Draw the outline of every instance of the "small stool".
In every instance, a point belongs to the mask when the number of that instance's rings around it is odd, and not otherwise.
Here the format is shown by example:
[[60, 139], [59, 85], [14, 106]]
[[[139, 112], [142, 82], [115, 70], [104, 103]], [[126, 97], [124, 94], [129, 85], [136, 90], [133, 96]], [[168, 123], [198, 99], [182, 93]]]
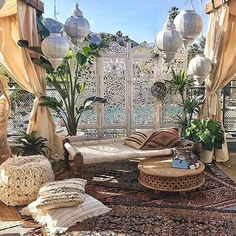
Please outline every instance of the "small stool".
[[0, 167], [0, 200], [7, 205], [15, 206], [20, 205], [25, 205], [30, 203], [36, 199], [39, 190], [41, 186], [48, 182], [54, 181], [55, 177], [50, 163], [48, 159], [41, 155], [37, 155], [33, 156], [22, 156], [10, 158], [5, 161]]

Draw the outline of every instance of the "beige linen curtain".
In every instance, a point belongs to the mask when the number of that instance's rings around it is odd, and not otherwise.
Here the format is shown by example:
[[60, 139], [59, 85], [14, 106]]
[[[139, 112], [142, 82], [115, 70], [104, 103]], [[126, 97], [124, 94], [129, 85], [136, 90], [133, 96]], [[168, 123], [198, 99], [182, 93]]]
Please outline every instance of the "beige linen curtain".
[[36, 10], [30, 6], [26, 5], [23, 1], [11, 0], [6, 0], [6, 6], [0, 10], [0, 62], [11, 74], [16, 82], [23, 88], [29, 92], [33, 93], [36, 97], [30, 119], [28, 128], [28, 132], [35, 131], [40, 135], [48, 139], [48, 146], [50, 147], [53, 159], [62, 158], [62, 145], [61, 138], [56, 135], [56, 128], [50, 111], [48, 108], [39, 106], [40, 98], [45, 95], [46, 89], [45, 72], [40, 67], [36, 66], [32, 63], [29, 51], [18, 46], [16, 42], [20, 39], [28, 40], [29, 45], [39, 45], [39, 41], [36, 20]]
[[[234, 14], [235, 11], [231, 11], [230, 8], [234, 6], [229, 4], [229, 6], [226, 4], [220, 8], [211, 13], [210, 16], [207, 36], [206, 41], [205, 52], [205, 56], [209, 58], [213, 61], [214, 65], [213, 71], [209, 77], [206, 81], [206, 96], [204, 101], [203, 106], [200, 112], [200, 117], [203, 118], [208, 117], [216, 120], [221, 121], [220, 92], [223, 87], [229, 82], [236, 73], [236, 18]], [[227, 145], [226, 142], [223, 146], [223, 149], [219, 149], [215, 151], [216, 161], [223, 162], [227, 161], [229, 159], [228, 154]], [[233, 0], [229, 3], [235, 4]]]

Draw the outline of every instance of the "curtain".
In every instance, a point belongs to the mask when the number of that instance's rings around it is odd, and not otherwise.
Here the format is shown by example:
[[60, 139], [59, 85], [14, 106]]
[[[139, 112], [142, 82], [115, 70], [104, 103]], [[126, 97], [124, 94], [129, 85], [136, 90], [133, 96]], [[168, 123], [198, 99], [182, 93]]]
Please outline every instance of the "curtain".
[[[40, 98], [45, 95], [46, 90], [45, 71], [32, 63], [30, 53], [29, 51], [18, 46], [16, 42], [20, 39], [28, 40], [29, 45], [39, 46], [39, 41], [37, 29], [36, 16], [36, 10], [30, 6], [26, 5], [23, 1], [10, 0], [6, 0], [6, 12], [3, 7], [0, 11], [0, 62], [8, 71], [13, 77], [16, 82], [23, 88], [29, 92], [34, 94], [36, 98], [33, 105], [33, 109], [30, 118], [27, 132], [37, 131], [38, 135], [42, 136], [48, 139], [48, 145], [51, 150], [52, 158], [57, 159], [62, 157], [63, 150], [61, 138], [56, 133], [56, 127], [52, 117], [51, 111], [46, 107], [39, 106]], [[16, 10], [16, 3], [17, 5], [17, 13]]]
[[[210, 14], [205, 50], [205, 56], [211, 59], [214, 64], [213, 71], [206, 81], [206, 89], [205, 100], [203, 104], [202, 108], [200, 112], [200, 117], [203, 118], [208, 117], [215, 120], [222, 121], [221, 115], [220, 98], [221, 89], [229, 82], [236, 73], [236, 45], [235, 47], [236, 39], [236, 18], [230, 10], [231, 5], [226, 4], [221, 7]], [[228, 154], [227, 145], [225, 141], [222, 149], [215, 150], [215, 155], [216, 161], [220, 162], [224, 162], [229, 159]], [[231, 1], [232, 3], [235, 1]]]

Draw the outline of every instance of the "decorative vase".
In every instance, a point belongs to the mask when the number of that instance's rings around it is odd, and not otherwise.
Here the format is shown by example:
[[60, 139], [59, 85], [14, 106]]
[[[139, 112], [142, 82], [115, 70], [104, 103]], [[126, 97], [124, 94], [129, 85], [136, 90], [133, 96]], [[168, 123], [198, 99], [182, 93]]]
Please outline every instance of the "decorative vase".
[[200, 159], [202, 162], [208, 164], [206, 163], [211, 163], [213, 159], [213, 149], [212, 151], [206, 150], [205, 150], [201, 148], [199, 155], [200, 155]]

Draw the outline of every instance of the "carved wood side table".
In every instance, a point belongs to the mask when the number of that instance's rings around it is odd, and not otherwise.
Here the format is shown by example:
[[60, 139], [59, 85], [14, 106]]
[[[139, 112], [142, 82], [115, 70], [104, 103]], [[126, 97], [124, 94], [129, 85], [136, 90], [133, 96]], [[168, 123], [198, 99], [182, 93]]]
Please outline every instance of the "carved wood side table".
[[154, 158], [148, 159], [141, 161], [138, 167], [140, 171], [139, 182], [145, 187], [153, 189], [157, 191], [178, 192], [184, 193], [191, 190], [195, 189], [201, 186], [205, 183], [205, 179], [204, 172], [205, 167], [203, 163], [199, 161], [200, 167], [196, 169], [184, 169], [172, 168], [171, 166], [172, 158], [165, 159], [161, 158], [157, 157], [159, 158]]

